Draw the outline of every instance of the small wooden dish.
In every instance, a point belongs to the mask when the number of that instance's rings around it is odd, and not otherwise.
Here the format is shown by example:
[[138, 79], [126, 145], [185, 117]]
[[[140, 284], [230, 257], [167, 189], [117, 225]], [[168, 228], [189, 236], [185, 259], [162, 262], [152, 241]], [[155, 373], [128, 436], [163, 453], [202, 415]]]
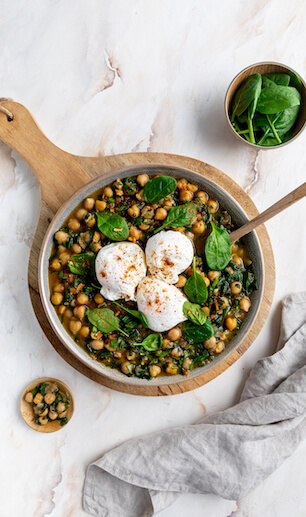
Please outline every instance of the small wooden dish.
[[[20, 408], [21, 414], [26, 424], [34, 430], [43, 433], [50, 433], [55, 432], [66, 427], [71, 419], [74, 411], [74, 399], [70, 389], [69, 389], [67, 385], [57, 379], [51, 378], [41, 378], [34, 381], [28, 385], [23, 394], [21, 398], [20, 404]], [[49, 422], [45, 425], [40, 425], [33, 421], [34, 416], [32, 403], [26, 402], [24, 398], [27, 393], [43, 382], [55, 382], [63, 392], [68, 393], [70, 398], [70, 405], [67, 411], [67, 417], [68, 423], [62, 426], [60, 424], [60, 420], [56, 420]]]
[[[306, 126], [306, 84], [299, 74], [289, 67], [280, 63], [268, 62], [259, 62], [261, 63], [254, 64], [244, 69], [236, 75], [230, 84], [226, 93], [224, 106], [226, 118], [228, 125], [233, 134], [242, 142], [250, 147], [266, 150], [269, 149], [276, 149], [284, 146], [290, 143], [300, 135]], [[236, 132], [231, 123], [230, 116], [229, 114], [234, 95], [241, 84], [247, 77], [257, 73], [261, 74], [272, 73], [286, 73], [290, 75], [293, 74], [297, 75], [300, 80], [302, 85], [301, 98], [301, 104], [298, 116], [294, 126], [294, 131], [292, 136], [288, 141], [275, 146], [263, 146], [254, 144], [246, 140]]]

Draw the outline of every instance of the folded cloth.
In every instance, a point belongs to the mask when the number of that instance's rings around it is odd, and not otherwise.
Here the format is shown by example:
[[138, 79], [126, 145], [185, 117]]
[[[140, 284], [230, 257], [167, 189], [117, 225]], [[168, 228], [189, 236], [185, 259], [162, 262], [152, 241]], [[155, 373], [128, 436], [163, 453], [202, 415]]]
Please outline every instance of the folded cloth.
[[101, 517], [149, 517], [171, 504], [181, 492], [198, 493], [213, 493], [231, 500], [241, 499], [263, 481], [291, 455], [306, 435], [306, 293], [299, 293], [287, 297], [283, 303], [279, 351], [270, 357], [259, 360], [252, 370], [243, 390], [240, 403], [231, 408], [206, 417], [196, 424], [168, 430], [140, 438], [132, 439], [107, 453], [99, 460], [89, 466], [85, 482], [83, 501], [84, 509], [94, 515]]

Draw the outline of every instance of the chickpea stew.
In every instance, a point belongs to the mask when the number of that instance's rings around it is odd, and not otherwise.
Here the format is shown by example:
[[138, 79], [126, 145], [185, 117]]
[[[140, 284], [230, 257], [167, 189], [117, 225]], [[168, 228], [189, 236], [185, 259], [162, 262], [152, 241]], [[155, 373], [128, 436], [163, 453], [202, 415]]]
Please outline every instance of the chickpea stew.
[[[73, 210], [63, 225], [54, 235], [54, 244], [49, 261], [49, 280], [51, 301], [63, 326], [75, 342], [95, 360], [126, 375], [146, 379], [167, 375], [181, 374], [188, 375], [190, 371], [208, 364], [223, 351], [237, 333], [251, 307], [252, 292], [256, 289], [256, 281], [251, 259], [243, 240], [230, 245], [229, 233], [235, 230], [235, 226], [227, 210], [197, 185], [179, 177], [139, 175], [118, 180], [96, 191]], [[140, 285], [153, 283], [147, 256], [148, 271], [137, 269], [141, 273], [131, 291], [131, 276], [125, 296], [113, 292], [118, 283], [115, 276], [111, 293], [109, 285], [102, 287], [106, 269], [97, 268], [102, 250], [110, 254], [119, 243], [123, 253], [111, 265], [113, 274], [120, 270], [122, 262], [129, 260], [130, 243], [139, 246], [139, 256], [132, 255], [129, 268], [135, 268], [148, 248], [147, 243], [157, 239], [164, 240], [166, 234], [177, 242], [183, 235], [192, 245], [192, 256], [182, 249], [179, 255], [180, 264], [189, 264], [173, 276], [177, 263], [175, 258], [165, 260], [171, 279], [159, 276], [155, 283], [179, 304], [182, 317], [169, 329], [150, 319], [151, 301], [147, 303], [149, 312], [140, 309]], [[131, 293], [136, 290], [136, 299]]]
[[71, 403], [69, 393], [62, 390], [56, 382], [47, 381], [40, 383], [32, 389], [26, 392], [24, 396], [24, 401], [30, 405], [31, 405], [33, 412], [33, 417], [32, 421], [40, 426], [44, 426], [49, 423], [57, 421], [61, 427], [68, 423], [68, 409]]

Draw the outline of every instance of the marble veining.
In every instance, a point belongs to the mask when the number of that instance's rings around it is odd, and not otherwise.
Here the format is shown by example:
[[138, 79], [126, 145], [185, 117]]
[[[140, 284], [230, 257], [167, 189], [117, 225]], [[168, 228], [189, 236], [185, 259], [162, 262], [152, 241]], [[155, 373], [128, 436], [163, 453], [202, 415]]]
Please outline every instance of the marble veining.
[[[226, 88], [234, 76], [245, 66], [263, 60], [281, 61], [305, 75], [305, 43], [306, 21], [305, 3], [301, 0], [278, 0], [201, 2], [197, 0], [171, 2], [136, 0], [91, 1], [73, 0], [31, 2], [17, 0], [2, 2], [0, 26], [0, 93], [22, 103], [32, 111], [46, 135], [59, 147], [76, 154], [92, 156], [142, 151], [169, 152], [191, 156], [220, 168], [247, 191], [259, 209], [263, 210], [306, 180], [305, 134], [284, 148], [268, 151], [250, 149], [235, 139], [225, 124], [223, 104]], [[0, 395], [1, 471], [0, 477], [1, 517], [86, 517], [80, 505], [86, 466], [106, 451], [130, 438], [163, 429], [197, 422], [206, 414], [224, 409], [237, 402], [245, 379], [257, 359], [274, 352], [279, 332], [280, 302], [285, 295], [306, 288], [305, 272], [306, 240], [302, 238], [305, 215], [305, 200], [300, 202], [267, 223], [276, 261], [276, 289], [274, 302], [267, 322], [257, 340], [238, 362], [213, 381], [193, 392], [166, 398], [144, 398], [119, 393], [97, 385], [71, 368], [52, 348], [36, 320], [30, 301], [27, 282], [27, 267], [31, 243], [39, 216], [40, 194], [39, 184], [29, 166], [0, 141], [0, 300], [1, 350], [0, 373], [2, 388]], [[162, 517], [203, 517], [207, 515], [214, 517], [302, 517], [306, 514], [305, 467], [306, 443], [259, 487], [241, 501], [228, 501], [212, 495], [186, 494], [158, 515]], [[19, 399], [28, 382], [45, 375], [58, 377], [69, 385], [75, 396], [76, 410], [70, 425], [53, 435], [39, 435], [26, 426], [19, 413]]]

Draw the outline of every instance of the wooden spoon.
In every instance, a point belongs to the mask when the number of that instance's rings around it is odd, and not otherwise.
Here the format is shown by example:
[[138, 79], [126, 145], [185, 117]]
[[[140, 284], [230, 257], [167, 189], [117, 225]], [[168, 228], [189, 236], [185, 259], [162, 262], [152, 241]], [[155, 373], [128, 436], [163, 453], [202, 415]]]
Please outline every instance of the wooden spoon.
[[250, 221], [235, 231], [230, 234], [231, 243], [233, 243], [244, 236], [249, 233], [257, 227], [264, 223], [299, 200], [303, 198], [306, 194], [306, 182], [300, 186], [260, 214]]

